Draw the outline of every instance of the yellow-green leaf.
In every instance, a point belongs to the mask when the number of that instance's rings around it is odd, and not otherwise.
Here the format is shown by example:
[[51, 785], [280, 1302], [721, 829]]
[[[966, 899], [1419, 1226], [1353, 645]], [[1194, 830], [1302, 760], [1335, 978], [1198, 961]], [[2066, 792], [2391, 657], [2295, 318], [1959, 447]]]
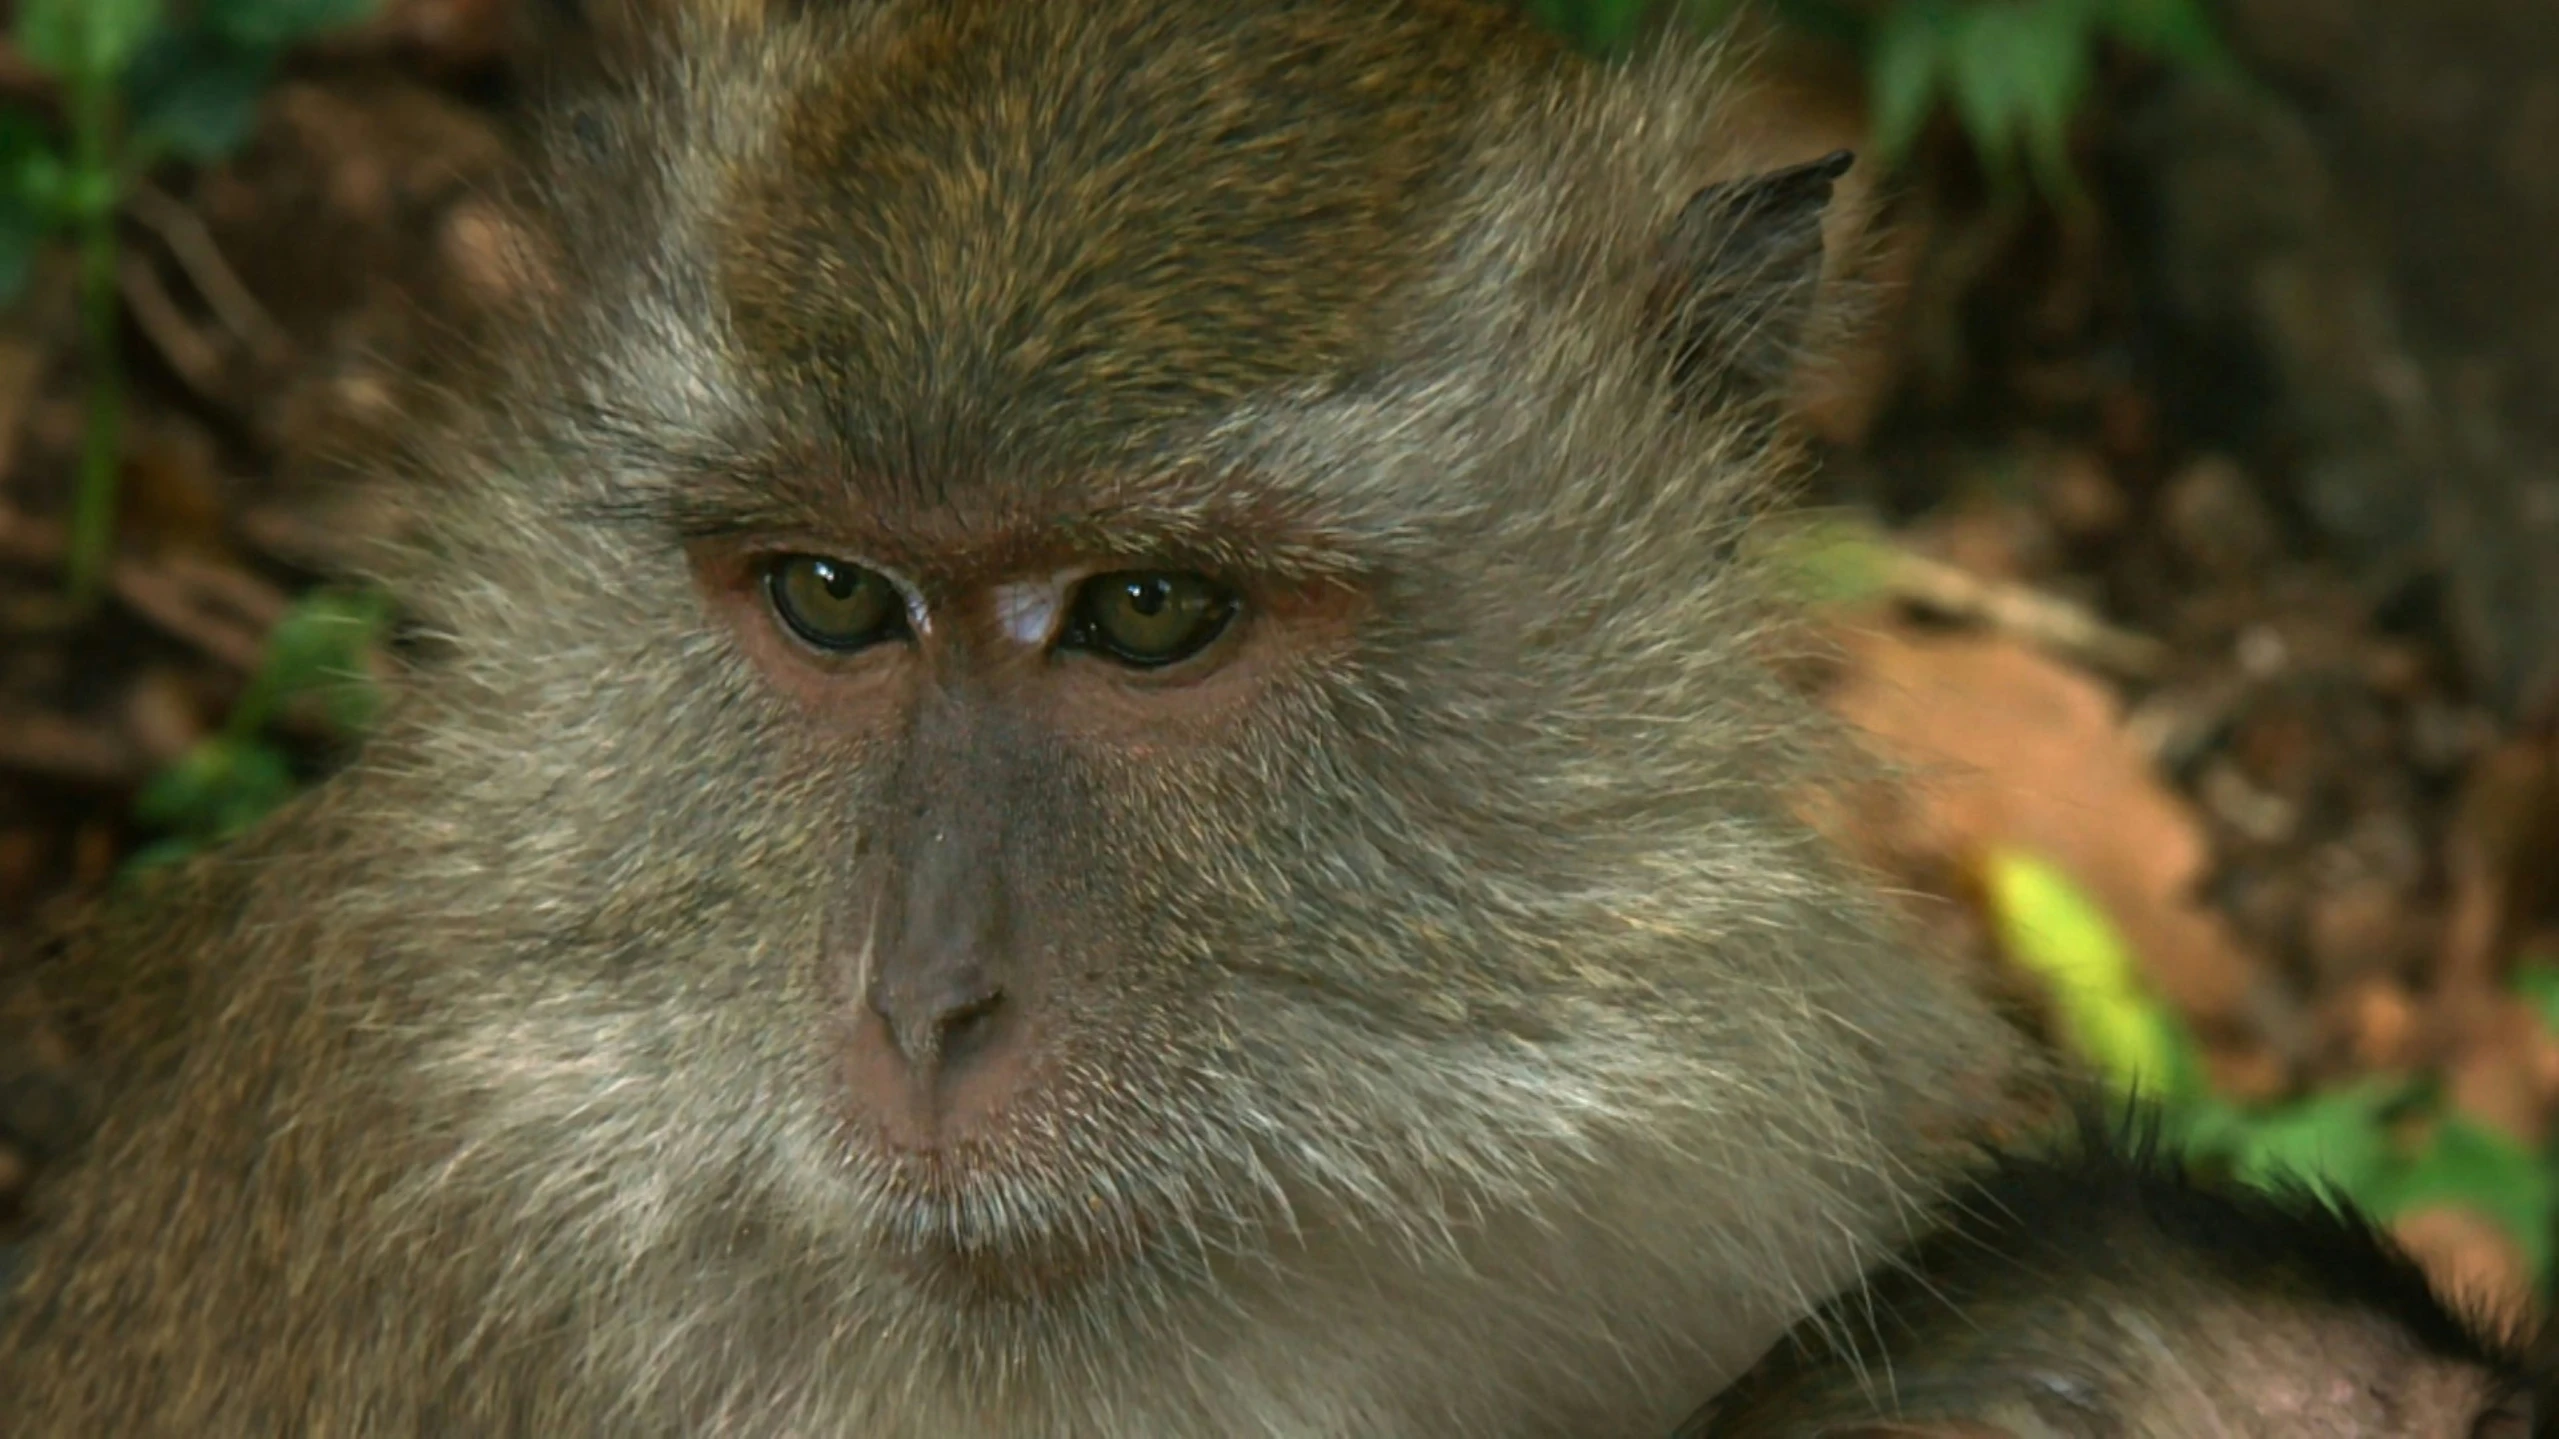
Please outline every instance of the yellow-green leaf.
[[2113, 1083], [2164, 1098], [2181, 1096], [2195, 1090], [2194, 1062], [2181, 1025], [2146, 989], [2129, 948], [2107, 915], [2058, 867], [2022, 851], [2000, 847], [1985, 855], [1980, 870], [1995, 932], [2006, 958], [2041, 981], [2054, 1001], [2066, 1039]]
[[1799, 603], [1815, 606], [1853, 604], [1872, 597], [1885, 588], [1897, 557], [1891, 541], [1873, 523], [1850, 512], [1809, 511], [1763, 522], [1748, 539], [1754, 553], [1769, 564], [1790, 595]]

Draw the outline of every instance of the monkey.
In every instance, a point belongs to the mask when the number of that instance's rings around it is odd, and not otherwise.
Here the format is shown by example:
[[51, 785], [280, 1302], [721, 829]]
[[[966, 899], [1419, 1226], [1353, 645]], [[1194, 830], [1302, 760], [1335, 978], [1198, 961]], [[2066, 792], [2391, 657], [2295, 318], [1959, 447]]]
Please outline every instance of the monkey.
[[550, 111], [522, 215], [523, 308], [389, 458], [419, 514], [383, 574], [429, 634], [359, 756], [259, 829], [84, 920], [40, 978], [98, 1067], [91, 1136], [44, 1181], [37, 1234], [0, 1326], [0, 1385], [15, 1435], [1619, 1436], [1664, 1433], [1897, 1237], [1974, 1143], [2034, 1100], [2043, 1060], [1948, 967], [1925, 961], [1799, 812], [1839, 747], [1772, 669], [1786, 605], [1738, 538], [1797, 470], [1781, 376], [1833, 333], [1823, 229], [1846, 159], [1773, 166], [1736, 150], [1710, 41], [1594, 65], [1506, 6], [1458, 0], [708, 0], [653, 16], [649, 40]]
[[1678, 1432], [1678, 1439], [1932, 1439], [2185, 1439], [2190, 1436], [2452, 1439], [2526, 1439], [2548, 1424], [2546, 1386], [2509, 1326], [2446, 1302], [2416, 1263], [2350, 1201], [2293, 1182], [2260, 1189], [2209, 1178], [2163, 1148], [2155, 1115], [2112, 1127], [2085, 1110], [2075, 1143], [2002, 1153], [1943, 1203], [1943, 1217], [1916, 1246], [1836, 1297]]

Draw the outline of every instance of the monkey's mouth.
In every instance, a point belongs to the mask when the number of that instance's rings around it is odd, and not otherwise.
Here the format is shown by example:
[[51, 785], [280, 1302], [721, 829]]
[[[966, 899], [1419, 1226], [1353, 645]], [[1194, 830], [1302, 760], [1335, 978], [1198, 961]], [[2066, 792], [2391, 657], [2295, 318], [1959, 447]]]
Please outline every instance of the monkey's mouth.
[[1175, 1106], [1079, 1092], [1070, 1083], [1027, 1092], [982, 1126], [934, 1145], [900, 1144], [900, 1135], [857, 1117], [845, 1128], [876, 1254], [910, 1282], [951, 1303], [1049, 1301], [1069, 1292], [1138, 1287], [1167, 1292], [1207, 1278], [1213, 1255], [1252, 1249], [1259, 1226], [1242, 1205], [1204, 1206], [1196, 1196], [1244, 1190], [1242, 1179], [1203, 1172], [1203, 1154], [1216, 1148], [1179, 1129]]
[[1099, 1284], [1155, 1263], [1169, 1219], [1153, 1206], [1130, 1202], [1119, 1177], [1026, 1164], [1020, 1152], [988, 1153], [985, 1146], [971, 1145], [947, 1150], [885, 1153], [874, 1178], [882, 1205], [878, 1239], [886, 1256], [914, 1283], [964, 1299], [1016, 1301]]

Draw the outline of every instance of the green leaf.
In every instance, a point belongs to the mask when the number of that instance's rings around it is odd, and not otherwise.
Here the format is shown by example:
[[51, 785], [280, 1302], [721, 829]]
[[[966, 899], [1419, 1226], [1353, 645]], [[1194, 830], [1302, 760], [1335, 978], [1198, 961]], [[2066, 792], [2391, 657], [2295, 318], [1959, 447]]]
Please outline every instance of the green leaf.
[[1992, 174], [2001, 178], [2013, 173], [2016, 138], [2008, 54], [2010, 5], [1976, 3], [1961, 11], [1946, 43], [1950, 95], [1955, 113], [1977, 155]]
[[1868, 60], [1874, 146], [1880, 161], [1888, 168], [1899, 165], [1915, 146], [1937, 101], [1939, 80], [1944, 69], [1948, 17], [1938, 0], [1907, 0], [1888, 9], [1875, 33]]
[[31, 117], [19, 112], [0, 112], [0, 303], [11, 301], [24, 290], [40, 245], [62, 224], [63, 161], [41, 126]]
[[2249, 1110], [2207, 1092], [2181, 1103], [2165, 1105], [2156, 1110], [2163, 1141], [2192, 1163], [2225, 1171], [2233, 1168], [2237, 1155], [2244, 1150], [2254, 1117]]
[[[1871, 45], [1872, 19], [1857, 0], [1762, 0], [1789, 27], [1809, 37], [1859, 53], [1866, 53]], [[1737, 9], [1748, 0], [1728, 0], [1720, 9]]]
[[24, 293], [33, 271], [35, 258], [52, 227], [14, 195], [0, 195], [0, 305], [12, 304]]
[[50, 220], [58, 219], [64, 202], [63, 187], [66, 181], [66, 162], [47, 129], [24, 111], [0, 111], [0, 193], [24, 202], [30, 210]]
[[1756, 557], [1770, 566], [1792, 599], [1807, 606], [1849, 605], [1871, 598], [1885, 587], [1896, 557], [1891, 541], [1868, 519], [1849, 511], [1804, 510], [1788, 516], [1766, 520], [1754, 526], [1746, 544]]
[[1534, 17], [1584, 50], [1603, 53], [1614, 50], [1630, 39], [1654, 6], [1651, 0], [1529, 0], [1527, 8]]
[[2552, 1260], [2554, 1216], [2559, 1216], [2559, 1177], [2534, 1152], [2505, 1134], [2465, 1118], [2447, 1114], [2436, 1124], [2430, 1145], [2374, 1208], [2384, 1217], [2429, 1205], [2448, 1204], [2469, 1208], [2494, 1221], [2517, 1241], [2537, 1282], [2548, 1274]]
[[119, 873], [119, 879], [133, 880], [178, 864], [201, 849], [201, 842], [187, 838], [167, 837], [145, 844], [128, 856]]
[[2080, 0], [2039, 0], [2016, 10], [2008, 30], [2006, 60], [2013, 111], [2022, 143], [2039, 182], [2052, 194], [2074, 193], [2079, 188], [2067, 154], [2071, 124], [2087, 94], [2095, 38], [2091, 15]]
[[133, 146], [146, 156], [172, 155], [198, 164], [217, 160], [234, 152], [251, 134], [276, 56], [270, 50], [236, 44], [206, 29], [159, 34], [137, 55], [126, 81]]
[[98, 80], [116, 76], [142, 45], [161, 19], [161, 0], [19, 0], [13, 37], [21, 55], [39, 68], [66, 80]]
[[2182, 1024], [2149, 994], [2130, 951], [2104, 912], [2064, 872], [2035, 856], [1999, 848], [1985, 856], [1981, 869], [1993, 925], [2007, 959], [2038, 978], [2052, 997], [2065, 1034], [2073, 1046], [2115, 1084], [2171, 1101], [2199, 1094], [2203, 1089], [2199, 1062]]
[[2105, 0], [2098, 17], [2109, 35], [2130, 46], [2191, 67], [2209, 70], [2224, 68], [2230, 59], [2203, 7], [2195, 0]]
[[222, 734], [199, 744], [174, 765], [153, 778], [136, 801], [137, 817], [183, 841], [215, 843], [252, 826], [292, 796], [298, 785], [284, 751], [260, 738], [260, 733], [283, 705], [307, 698], [319, 702], [333, 723], [351, 733], [369, 723], [376, 696], [363, 668], [367, 652], [388, 627], [389, 598], [375, 592], [322, 589], [302, 597], [268, 633], [265, 658]]
[[284, 706], [308, 695], [318, 699], [334, 726], [352, 734], [368, 726], [378, 699], [367, 675], [366, 657], [387, 631], [391, 613], [388, 598], [376, 592], [321, 589], [304, 596], [268, 633], [264, 664], [233, 713], [229, 733], [241, 737], [262, 728]]
[[241, 47], [274, 51], [364, 19], [376, 9], [376, 0], [206, 0], [200, 12], [204, 21], [220, 35]]
[[1584, 45], [1596, 51], [1609, 52], [1620, 48], [1633, 38], [1651, 8], [1647, 0], [1585, 0], [1581, 38]]
[[1994, 174], [2009, 172], [2021, 144], [2031, 152], [2056, 153], [2067, 134], [2067, 123], [2084, 90], [2092, 20], [2082, 0], [2031, 0], [2027, 3], [1976, 3], [1962, 12], [1948, 42], [1954, 105], [1977, 151]]
[[2257, 1187], [2274, 1187], [2289, 1181], [2377, 1212], [2384, 1212], [2402, 1166], [2385, 1121], [2408, 1100], [2412, 1089], [2402, 1081], [2370, 1078], [2275, 1109], [2239, 1112], [2245, 1117], [2227, 1137], [2235, 1177]]
[[290, 798], [297, 786], [287, 758], [280, 750], [258, 741], [219, 736], [199, 743], [176, 763], [153, 778], [136, 799], [136, 815], [145, 822], [188, 839], [215, 841], [245, 830]]
[[2532, 1007], [2546, 1028], [2559, 1034], [2559, 963], [2528, 960], [2518, 965], [2511, 983], [2516, 994]]

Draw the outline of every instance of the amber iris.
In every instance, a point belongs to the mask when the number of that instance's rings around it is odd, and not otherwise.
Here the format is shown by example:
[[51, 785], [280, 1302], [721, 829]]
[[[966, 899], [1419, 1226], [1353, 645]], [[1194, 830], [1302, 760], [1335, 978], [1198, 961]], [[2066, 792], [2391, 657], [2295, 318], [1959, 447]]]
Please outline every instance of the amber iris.
[[797, 637], [815, 648], [837, 652], [856, 651], [906, 633], [904, 601], [894, 583], [876, 571], [849, 562], [810, 555], [792, 555], [773, 561], [767, 572], [766, 588], [771, 605], [783, 624]]
[[1126, 571], [1097, 575], [1082, 583], [1075, 596], [1072, 618], [1063, 640], [1066, 647], [1086, 650], [1138, 668], [1159, 668], [1197, 656], [1225, 631], [1240, 606], [1233, 590], [1205, 576], [1182, 572]]

